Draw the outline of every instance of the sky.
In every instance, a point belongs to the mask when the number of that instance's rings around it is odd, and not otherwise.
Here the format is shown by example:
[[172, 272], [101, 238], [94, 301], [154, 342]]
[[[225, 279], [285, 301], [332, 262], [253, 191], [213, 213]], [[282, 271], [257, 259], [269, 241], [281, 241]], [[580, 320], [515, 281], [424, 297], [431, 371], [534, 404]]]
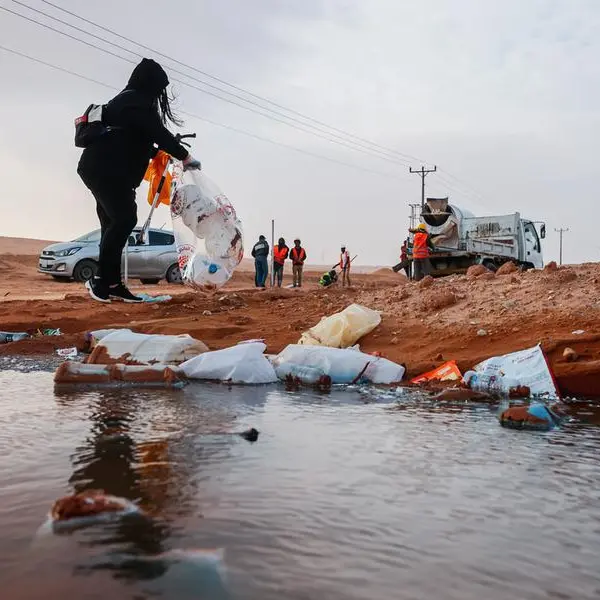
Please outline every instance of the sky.
[[[198, 133], [192, 153], [202, 161], [204, 172], [224, 190], [242, 219], [248, 251], [260, 233], [270, 237], [271, 219], [276, 219], [276, 237], [301, 238], [312, 263], [333, 263], [343, 242], [361, 265], [395, 265], [408, 224], [409, 204], [420, 201], [420, 180], [408, 168], [439, 167], [426, 178], [427, 195], [448, 195], [451, 202], [481, 216], [519, 212], [524, 218], [546, 222], [548, 235], [543, 244], [545, 261], [558, 259], [558, 227], [570, 228], [564, 235], [564, 262], [599, 261], [600, 244], [595, 217], [600, 130], [600, 3], [595, 0], [235, 0], [180, 0], [174, 4], [149, 0], [104, 0], [100, 3], [52, 0], [54, 4], [151, 48], [146, 51], [38, 0], [0, 0], [0, 6], [49, 24], [118, 55], [113, 56], [0, 10], [0, 45], [121, 89], [140, 54], [158, 59], [170, 75], [187, 131]], [[89, 104], [107, 102], [115, 91], [0, 49], [0, 160], [3, 176], [0, 235], [67, 240], [98, 227], [94, 201], [75, 173], [80, 151], [73, 146], [73, 121]], [[24, 4], [132, 50], [127, 52], [35, 13]], [[138, 197], [140, 224], [147, 216], [146, 188], [140, 187]], [[265, 106], [267, 111], [211, 88], [198, 79]], [[305, 132], [307, 122], [297, 112], [320, 121], [318, 136]], [[152, 224], [170, 226], [168, 209], [160, 207]], [[202, 92], [198, 88], [267, 114], [270, 119]], [[189, 65], [244, 90], [236, 90], [189, 69]], [[278, 107], [247, 95], [247, 91], [277, 103]], [[351, 133], [367, 142], [344, 136], [340, 131]]]

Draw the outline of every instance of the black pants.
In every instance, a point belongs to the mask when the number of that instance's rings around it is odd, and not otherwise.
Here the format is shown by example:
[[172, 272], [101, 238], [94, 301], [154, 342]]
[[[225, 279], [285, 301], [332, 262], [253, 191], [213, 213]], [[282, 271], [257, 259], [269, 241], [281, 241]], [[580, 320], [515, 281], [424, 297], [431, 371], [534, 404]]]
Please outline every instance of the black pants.
[[92, 193], [96, 201], [97, 214], [100, 222], [101, 232], [99, 263], [99, 270], [98, 274], [103, 281], [109, 285], [117, 284], [122, 281], [121, 271], [122, 255], [130, 235], [137, 223], [137, 206], [135, 200], [135, 190], [118, 181], [105, 180], [101, 182], [92, 181], [82, 176], [83, 181]]
[[274, 264], [274, 272], [276, 284], [280, 287], [282, 286], [284, 270], [284, 265], [276, 262]]
[[431, 273], [431, 263], [429, 258], [425, 258], [421, 259], [413, 259], [413, 276], [415, 281], [419, 281]]

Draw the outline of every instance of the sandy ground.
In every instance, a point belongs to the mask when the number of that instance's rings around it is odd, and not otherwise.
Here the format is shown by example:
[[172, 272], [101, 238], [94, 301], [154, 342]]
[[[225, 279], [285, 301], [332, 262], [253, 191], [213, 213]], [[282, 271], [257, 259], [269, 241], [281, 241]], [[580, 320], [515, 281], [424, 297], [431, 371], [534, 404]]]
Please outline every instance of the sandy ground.
[[[318, 322], [321, 317], [339, 311], [354, 301], [382, 311], [383, 321], [379, 328], [361, 340], [361, 349], [367, 352], [378, 351], [391, 360], [406, 364], [409, 375], [415, 375], [454, 358], [463, 371], [488, 357], [530, 347], [541, 341], [548, 355], [560, 387], [565, 395], [600, 396], [600, 264], [591, 264], [502, 275], [485, 274], [478, 277], [457, 276], [416, 284], [388, 269], [381, 269], [369, 274], [355, 274], [351, 290], [337, 286], [326, 289], [319, 288], [317, 281], [322, 270], [306, 273], [307, 286], [300, 290], [284, 289], [260, 291], [253, 288], [253, 273], [239, 270], [228, 285], [214, 293], [197, 293], [181, 286], [157, 285], [144, 288], [149, 293], [173, 295], [173, 300], [163, 304], [126, 305], [120, 304], [100, 305], [90, 300], [81, 284], [57, 282], [36, 272], [37, 254], [46, 242], [0, 238], [0, 330], [33, 332], [40, 328], [59, 328], [66, 335], [1, 345], [0, 354], [49, 354], [59, 347], [82, 346], [85, 332], [95, 329], [126, 326], [140, 332], [176, 334], [187, 333], [202, 340], [212, 349], [219, 349], [245, 339], [265, 338], [269, 352], [278, 352], [288, 344], [297, 342], [302, 332]], [[580, 357], [574, 363], [562, 358], [565, 347], [572, 347]]]

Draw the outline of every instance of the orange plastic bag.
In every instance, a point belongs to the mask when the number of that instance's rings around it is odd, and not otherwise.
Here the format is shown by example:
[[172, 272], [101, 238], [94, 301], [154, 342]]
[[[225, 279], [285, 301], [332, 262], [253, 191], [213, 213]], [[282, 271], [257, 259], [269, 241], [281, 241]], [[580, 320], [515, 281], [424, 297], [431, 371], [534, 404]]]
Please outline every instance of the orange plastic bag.
[[[147, 199], [149, 204], [153, 204], [154, 198], [163, 174], [170, 158], [168, 154], [161, 150], [159, 150], [155, 157], [151, 160], [143, 179], [149, 182], [149, 187]], [[159, 198], [159, 203], [170, 205], [170, 195], [172, 180], [172, 175], [167, 172], [165, 179]]]
[[435, 369], [412, 379], [410, 383], [417, 384], [436, 380], [439, 381], [455, 381], [461, 379], [462, 375], [455, 361], [449, 361]]

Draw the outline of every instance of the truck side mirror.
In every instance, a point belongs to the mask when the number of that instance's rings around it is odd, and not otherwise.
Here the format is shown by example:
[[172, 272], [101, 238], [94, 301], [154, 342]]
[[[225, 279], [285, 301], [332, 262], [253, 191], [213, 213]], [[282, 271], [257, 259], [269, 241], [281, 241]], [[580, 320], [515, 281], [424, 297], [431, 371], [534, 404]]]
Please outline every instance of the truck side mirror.
[[546, 228], [545, 224], [542, 224], [540, 228], [540, 235], [541, 239], [545, 239], [546, 235]]

